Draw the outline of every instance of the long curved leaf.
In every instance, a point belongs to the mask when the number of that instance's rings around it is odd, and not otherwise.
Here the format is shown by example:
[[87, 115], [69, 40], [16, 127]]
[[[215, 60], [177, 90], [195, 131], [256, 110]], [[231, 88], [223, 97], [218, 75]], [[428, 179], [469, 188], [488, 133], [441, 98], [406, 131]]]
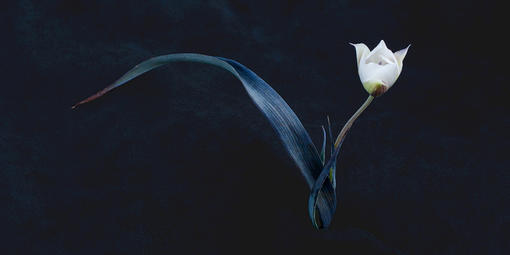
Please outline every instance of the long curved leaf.
[[220, 67], [228, 71], [240, 80], [246, 91], [258, 108], [266, 117], [278, 134], [284, 146], [300, 170], [306, 181], [312, 191], [309, 200], [309, 207], [310, 215], [313, 225], [318, 228], [326, 228], [330, 223], [336, 207], [336, 197], [335, 188], [331, 181], [326, 181], [329, 175], [325, 173], [333, 169], [336, 162], [336, 156], [332, 158], [324, 165], [319, 154], [310, 137], [299, 119], [289, 106], [277, 92], [263, 80], [248, 68], [233, 60], [225, 58], [192, 53], [178, 53], [154, 57], [137, 65], [109, 86], [73, 106], [73, 108], [96, 99], [131, 80], [153, 69], [169, 63], [186, 61], [206, 63]]

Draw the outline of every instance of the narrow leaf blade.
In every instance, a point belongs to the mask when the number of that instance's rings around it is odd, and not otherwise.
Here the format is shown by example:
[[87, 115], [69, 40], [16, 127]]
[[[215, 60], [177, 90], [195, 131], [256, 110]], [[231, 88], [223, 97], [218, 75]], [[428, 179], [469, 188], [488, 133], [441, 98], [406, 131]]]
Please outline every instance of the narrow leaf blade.
[[[102, 90], [74, 105], [73, 108], [101, 97], [112, 90], [125, 84], [129, 81], [149, 71], [166, 64], [185, 61], [205, 63], [220, 67], [228, 71], [238, 78], [249, 95], [258, 108], [266, 117], [279, 136], [284, 146], [300, 170], [312, 191], [310, 200], [313, 208], [311, 215], [313, 224], [318, 228], [328, 227], [336, 207], [336, 196], [334, 187], [329, 182], [325, 182], [323, 162], [308, 133], [297, 116], [279, 94], [268, 84], [248, 68], [233, 60], [225, 58], [192, 53], [178, 53], [155, 57], [147, 60], [137, 65], [113, 83]], [[330, 159], [327, 165], [328, 169], [337, 162]], [[325, 139], [321, 155], [325, 153]]]

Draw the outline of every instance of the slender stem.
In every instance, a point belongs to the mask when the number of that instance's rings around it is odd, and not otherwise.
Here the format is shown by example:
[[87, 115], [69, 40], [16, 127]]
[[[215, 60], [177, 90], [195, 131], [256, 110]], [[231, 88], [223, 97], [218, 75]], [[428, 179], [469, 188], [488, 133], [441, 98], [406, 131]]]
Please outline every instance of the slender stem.
[[373, 100], [375, 98], [371, 95], [369, 95], [369, 96], [363, 104], [353, 115], [344, 126], [339, 134], [336, 139], [334, 146], [336, 149], [345, 137], [349, 129], [350, 129], [354, 122], [360, 115], [370, 104]]

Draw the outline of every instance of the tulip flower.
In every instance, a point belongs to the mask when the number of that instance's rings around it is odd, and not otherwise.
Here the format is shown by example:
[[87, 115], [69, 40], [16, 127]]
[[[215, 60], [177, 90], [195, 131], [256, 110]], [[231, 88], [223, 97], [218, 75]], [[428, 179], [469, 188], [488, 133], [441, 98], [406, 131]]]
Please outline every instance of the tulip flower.
[[365, 109], [369, 106], [373, 99], [385, 93], [396, 81], [402, 70], [404, 59], [410, 46], [407, 47], [394, 53], [388, 49], [383, 39], [379, 44], [371, 51], [365, 44], [361, 43], [355, 44], [351, 43], [351, 45], [355, 47], [359, 77], [365, 89], [369, 94], [369, 95], [365, 102], [346, 123], [337, 137], [334, 146], [337, 147], [342, 143], [348, 131], [354, 122]]
[[372, 95], [376, 97], [381, 95], [389, 89], [396, 81], [402, 71], [403, 61], [407, 53], [409, 46], [406, 48], [398, 51], [394, 53], [388, 49], [384, 41], [382, 39], [379, 44], [371, 51], [369, 49], [364, 43], [352, 44], [355, 48], [359, 75], [361, 81], [364, 87], [370, 95]]

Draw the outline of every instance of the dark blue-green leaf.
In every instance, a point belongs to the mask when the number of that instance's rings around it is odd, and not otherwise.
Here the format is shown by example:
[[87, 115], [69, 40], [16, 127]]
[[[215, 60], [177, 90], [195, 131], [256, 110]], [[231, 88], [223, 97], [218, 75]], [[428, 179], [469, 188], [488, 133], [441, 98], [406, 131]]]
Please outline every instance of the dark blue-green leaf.
[[[192, 53], [178, 53], [154, 57], [137, 65], [116, 81], [107, 87], [73, 106], [74, 109], [79, 105], [89, 102], [102, 96], [108, 92], [153, 69], [169, 63], [186, 61], [206, 63], [220, 67], [228, 71], [240, 80], [246, 91], [258, 108], [266, 117], [279, 136], [284, 146], [298, 167], [312, 191], [309, 201], [310, 216], [313, 224], [318, 228], [323, 228], [329, 226], [336, 207], [336, 199], [335, 188], [331, 181], [326, 181], [330, 171], [336, 163], [336, 156], [331, 158], [325, 166], [310, 137], [299, 119], [289, 106], [275, 90], [248, 68], [233, 60], [225, 58]], [[325, 153], [323, 148], [321, 155]]]

